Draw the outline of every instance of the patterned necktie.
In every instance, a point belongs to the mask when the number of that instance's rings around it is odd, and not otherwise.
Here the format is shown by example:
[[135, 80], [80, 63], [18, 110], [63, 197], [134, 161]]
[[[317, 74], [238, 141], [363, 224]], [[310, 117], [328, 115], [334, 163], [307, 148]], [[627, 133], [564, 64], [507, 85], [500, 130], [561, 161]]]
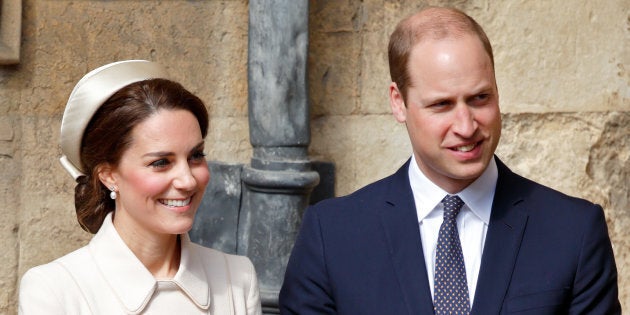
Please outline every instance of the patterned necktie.
[[456, 223], [456, 218], [460, 210], [464, 203], [458, 196], [447, 195], [442, 201], [444, 208], [444, 221], [440, 227], [437, 245], [435, 268], [434, 293], [434, 310], [436, 315], [453, 314], [470, 314], [470, 303], [464, 261], [459, 236]]

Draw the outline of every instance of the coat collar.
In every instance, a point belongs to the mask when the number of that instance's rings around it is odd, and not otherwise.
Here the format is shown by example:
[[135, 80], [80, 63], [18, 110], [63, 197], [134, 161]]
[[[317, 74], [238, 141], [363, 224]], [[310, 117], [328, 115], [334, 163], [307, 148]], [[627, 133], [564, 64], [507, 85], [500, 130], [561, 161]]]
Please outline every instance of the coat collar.
[[529, 186], [520, 177], [509, 170], [497, 157], [496, 160], [499, 173], [486, 240], [483, 252], [476, 293], [472, 307], [471, 314], [496, 314], [500, 313], [504, 298], [508, 289], [528, 219], [524, 196]]
[[385, 197], [385, 203], [380, 211], [381, 219], [389, 252], [403, 297], [406, 302], [409, 314], [433, 314], [433, 307], [421, 242], [417, 215], [408, 175], [409, 159], [395, 174], [388, 178], [389, 182]]
[[[112, 222], [112, 213], [110, 212], [106, 217], [100, 229], [90, 242], [88, 246], [90, 254], [94, 259], [100, 273], [123, 306], [131, 313], [136, 314], [142, 312], [155, 293], [157, 286], [157, 281], [152, 275], [121, 239]], [[210, 305], [210, 294], [206, 274], [200, 259], [199, 254], [191, 244], [188, 234], [182, 234], [180, 238], [181, 242], [181, 257], [178, 271], [172, 280], [198, 306], [203, 309], [208, 309]]]

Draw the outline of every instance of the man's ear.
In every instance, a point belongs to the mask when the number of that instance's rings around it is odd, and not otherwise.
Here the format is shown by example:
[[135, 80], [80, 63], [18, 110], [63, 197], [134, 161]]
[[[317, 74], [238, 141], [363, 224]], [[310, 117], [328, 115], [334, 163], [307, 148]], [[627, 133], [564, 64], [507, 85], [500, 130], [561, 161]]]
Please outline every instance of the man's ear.
[[114, 170], [112, 166], [108, 163], [105, 163], [98, 166], [97, 167], [97, 172], [99, 179], [103, 185], [104, 185], [109, 189], [113, 188], [111, 187], [116, 187], [116, 180], [114, 174]]
[[390, 105], [393, 115], [398, 122], [402, 123], [406, 122], [406, 112], [407, 108], [406, 108], [402, 94], [399, 90], [396, 83], [392, 82], [389, 87], [389, 97]]

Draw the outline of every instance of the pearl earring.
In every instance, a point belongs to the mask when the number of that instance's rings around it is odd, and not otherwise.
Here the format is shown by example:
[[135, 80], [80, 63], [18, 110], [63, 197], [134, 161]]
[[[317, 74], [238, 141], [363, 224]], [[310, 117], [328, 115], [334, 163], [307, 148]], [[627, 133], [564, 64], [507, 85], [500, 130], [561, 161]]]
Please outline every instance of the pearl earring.
[[115, 189], [115, 188], [113, 185], [110, 189], [110, 195], [109, 195], [112, 200], [115, 200], [117, 196]]

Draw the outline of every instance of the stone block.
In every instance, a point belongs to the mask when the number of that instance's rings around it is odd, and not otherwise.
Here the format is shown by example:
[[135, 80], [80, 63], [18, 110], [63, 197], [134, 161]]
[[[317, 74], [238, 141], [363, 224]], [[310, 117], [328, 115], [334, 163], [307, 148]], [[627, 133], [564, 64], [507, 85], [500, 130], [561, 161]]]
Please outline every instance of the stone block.
[[207, 152], [207, 160], [221, 161], [229, 163], [249, 163], [252, 156], [252, 148], [249, 141], [249, 136], [248, 117], [210, 117], [209, 129], [205, 144], [205, 152]]
[[[364, 116], [334, 116], [318, 119], [312, 122], [312, 140], [309, 153], [316, 158], [335, 162], [336, 182], [335, 190], [337, 195], [345, 195], [371, 182], [387, 176], [396, 170], [412, 155], [405, 127], [397, 123], [391, 115], [366, 115]], [[328, 141], [334, 137], [335, 141]]]
[[357, 96], [358, 92], [359, 58], [358, 59], [360, 40], [351, 32], [343, 31], [326, 33], [312, 28], [309, 33], [310, 38], [308, 71], [309, 96], [311, 108], [311, 116], [330, 115], [347, 115], [355, 112], [358, 108], [358, 101]]
[[0, 116], [0, 156], [8, 158], [12, 158], [14, 154], [14, 146], [16, 145], [13, 140], [14, 140], [14, 128], [16, 128], [14, 121], [13, 122], [14, 118], [7, 116]]
[[516, 1], [503, 5], [493, 5], [488, 8], [490, 15], [480, 11], [479, 16], [492, 17], [481, 21], [494, 45], [497, 77], [505, 112], [566, 112], [628, 110], [629, 77], [623, 65], [628, 61], [628, 28], [623, 26], [627, 20], [628, 5], [622, 1], [610, 1], [605, 4], [582, 0], [550, 1], [544, 2]]
[[382, 29], [373, 31], [367, 31], [362, 34], [363, 48], [361, 56], [361, 72], [359, 81], [360, 95], [360, 112], [363, 114], [372, 114], [387, 115], [391, 113], [389, 101], [389, 86], [391, 82], [391, 78], [389, 74], [388, 60], [386, 43], [389, 41], [389, 33], [385, 33]]

